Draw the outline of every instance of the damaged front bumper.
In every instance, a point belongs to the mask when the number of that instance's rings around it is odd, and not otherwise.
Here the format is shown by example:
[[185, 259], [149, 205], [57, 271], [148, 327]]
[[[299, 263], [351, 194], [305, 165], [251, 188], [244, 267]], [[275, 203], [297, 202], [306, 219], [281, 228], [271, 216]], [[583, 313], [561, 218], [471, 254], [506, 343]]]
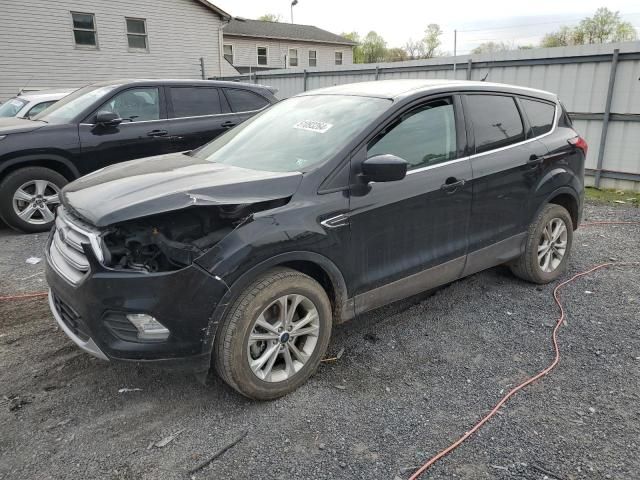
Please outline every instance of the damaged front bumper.
[[[50, 288], [50, 307], [57, 322], [66, 334], [82, 349], [99, 358], [114, 361], [152, 362], [171, 368], [185, 368], [196, 371], [204, 371], [209, 368], [213, 332], [210, 325], [212, 314], [220, 300], [228, 290], [224, 282], [194, 264], [176, 271], [152, 273], [142, 272], [118, 271], [102, 267], [89, 247], [84, 249], [90, 266], [88, 271], [79, 281], [72, 283], [58, 272], [51, 260], [52, 233], [46, 246], [46, 278]], [[133, 313], [144, 313], [152, 316], [170, 330], [169, 338], [159, 341], [142, 341], [136, 338], [135, 327], [128, 321], [126, 316]]]

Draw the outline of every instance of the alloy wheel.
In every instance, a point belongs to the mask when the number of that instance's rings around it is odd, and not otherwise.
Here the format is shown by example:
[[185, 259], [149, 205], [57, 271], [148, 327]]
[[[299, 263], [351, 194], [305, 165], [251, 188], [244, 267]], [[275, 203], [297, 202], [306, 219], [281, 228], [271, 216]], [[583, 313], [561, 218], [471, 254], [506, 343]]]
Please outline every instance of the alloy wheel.
[[567, 227], [564, 221], [559, 218], [553, 218], [547, 224], [542, 232], [538, 247], [538, 262], [539, 266], [543, 272], [550, 273], [557, 269], [565, 255], [567, 246]]
[[317, 308], [310, 299], [302, 295], [296, 294], [288, 294], [278, 298], [269, 304], [256, 319], [253, 325], [248, 339], [247, 352], [249, 365], [254, 374], [260, 379], [267, 382], [281, 382], [289, 379], [302, 369], [312, 355], [318, 343], [320, 328], [320, 320]]
[[13, 205], [14, 211], [19, 218], [30, 224], [39, 225], [51, 223], [55, 218], [55, 209], [60, 203], [60, 190], [56, 184], [46, 180], [31, 180], [20, 186], [15, 192], [13, 196]]

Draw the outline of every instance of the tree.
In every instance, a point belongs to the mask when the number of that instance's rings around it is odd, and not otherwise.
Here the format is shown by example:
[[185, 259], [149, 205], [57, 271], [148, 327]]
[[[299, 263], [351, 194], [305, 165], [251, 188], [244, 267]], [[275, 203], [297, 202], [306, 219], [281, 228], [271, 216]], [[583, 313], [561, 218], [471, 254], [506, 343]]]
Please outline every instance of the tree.
[[472, 54], [492, 53], [510, 50], [513, 50], [507, 43], [503, 42], [496, 42], [490, 41], [482, 43], [472, 50]]
[[370, 31], [366, 36], [362, 42], [362, 51], [364, 59], [364, 63], [373, 63], [383, 61], [385, 56], [386, 48], [386, 41], [378, 34], [374, 31]]
[[391, 48], [386, 50], [385, 55], [384, 61], [391, 62], [404, 61], [408, 59], [408, 54], [404, 49], [400, 48]]
[[551, 47], [555, 47], [571, 45], [573, 44], [574, 35], [573, 28], [566, 26], [562, 26], [558, 31], [546, 34], [543, 38], [540, 46], [548, 48]]
[[614, 12], [605, 7], [600, 7], [592, 17], [586, 17], [574, 28], [566, 26], [561, 27], [557, 32], [553, 32], [545, 35], [541, 43], [542, 47], [551, 47], [573, 45], [630, 41], [637, 39], [637, 32], [631, 23], [622, 20], [618, 11]]
[[364, 53], [363, 55], [361, 40], [359, 34], [356, 32], [352, 32], [348, 33], [342, 33], [341, 36], [357, 44], [353, 48], [353, 63], [364, 63]]
[[262, 21], [273, 22], [280, 22], [282, 17], [278, 14], [269, 13], [263, 15], [258, 18], [258, 20]]
[[424, 44], [420, 41], [415, 41], [410, 38], [405, 45], [404, 50], [407, 52], [408, 58], [412, 60], [421, 58], [424, 54]]
[[425, 32], [425, 36], [422, 41], [424, 48], [424, 58], [431, 58], [435, 56], [437, 48], [441, 45], [440, 37], [443, 33], [441, 29], [438, 24], [429, 24]]

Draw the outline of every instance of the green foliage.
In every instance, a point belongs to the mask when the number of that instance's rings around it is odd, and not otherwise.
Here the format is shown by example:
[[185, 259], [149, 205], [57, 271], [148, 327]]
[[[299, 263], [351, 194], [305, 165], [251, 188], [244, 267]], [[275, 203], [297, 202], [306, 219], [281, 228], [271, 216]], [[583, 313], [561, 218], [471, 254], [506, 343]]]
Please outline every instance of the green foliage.
[[281, 17], [282, 16], [271, 13], [270, 13], [262, 15], [257, 19], [261, 21], [274, 22], [279, 22], [281, 21]]
[[482, 43], [472, 50], [472, 54], [492, 53], [510, 50], [514, 49], [508, 44], [504, 42], [496, 42], [490, 41]]
[[618, 11], [614, 12], [605, 7], [600, 7], [592, 17], [586, 17], [575, 27], [562, 26], [558, 31], [550, 33], [544, 36], [540, 46], [544, 47], [552, 47], [587, 44], [633, 41], [637, 38], [637, 32], [631, 23], [622, 20]]
[[364, 59], [364, 63], [372, 63], [384, 61], [386, 50], [386, 41], [378, 34], [374, 31], [370, 31], [363, 40], [361, 46]]
[[435, 56], [437, 48], [441, 45], [440, 37], [443, 32], [438, 24], [429, 24], [425, 32], [425, 36], [422, 41], [424, 48], [424, 58], [431, 58]]
[[364, 55], [362, 49], [361, 38], [357, 32], [352, 32], [348, 33], [342, 33], [341, 36], [358, 44], [353, 48], [353, 63], [364, 63]]
[[404, 49], [395, 47], [397, 48], [391, 48], [386, 50], [385, 55], [384, 61], [389, 62], [404, 61], [408, 59], [408, 54]]

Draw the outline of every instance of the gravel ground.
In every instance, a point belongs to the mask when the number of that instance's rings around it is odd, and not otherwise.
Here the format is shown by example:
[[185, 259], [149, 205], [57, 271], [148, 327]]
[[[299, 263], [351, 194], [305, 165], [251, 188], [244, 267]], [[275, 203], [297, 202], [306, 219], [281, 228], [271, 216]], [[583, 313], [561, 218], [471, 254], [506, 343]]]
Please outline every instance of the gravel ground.
[[[254, 403], [235, 394], [212, 374], [205, 387], [186, 376], [138, 366], [126, 367], [105, 364], [79, 351], [54, 325], [43, 299], [0, 303], [0, 479], [89, 478], [124, 479], [185, 479], [190, 469], [247, 430], [247, 437], [193, 477], [200, 479], [250, 478], [255, 479], [326, 478], [405, 479], [415, 467], [456, 439], [498, 400], [501, 393], [546, 365], [552, 357], [549, 336], [558, 313], [551, 299], [552, 285], [538, 287], [516, 280], [503, 266], [467, 278], [445, 288], [380, 309], [359, 320], [335, 328], [329, 355], [345, 349], [340, 361], [323, 365], [307, 384], [289, 396], [269, 403]], [[640, 479], [640, 269], [618, 267], [598, 272], [567, 287], [562, 294], [569, 318], [560, 335], [562, 362], [551, 375], [518, 395], [476, 436], [430, 470], [425, 479], [501, 479]], [[585, 227], [576, 234], [569, 274], [609, 260], [640, 261], [640, 226]], [[40, 255], [45, 235], [20, 236], [3, 229], [0, 233], [0, 294], [43, 290], [42, 265], [26, 265], [25, 258]], [[639, 208], [591, 204], [587, 207], [586, 220], [640, 220]], [[174, 434], [175, 439], [162, 448], [152, 445]], [[119, 394], [121, 388], [140, 389]]]

